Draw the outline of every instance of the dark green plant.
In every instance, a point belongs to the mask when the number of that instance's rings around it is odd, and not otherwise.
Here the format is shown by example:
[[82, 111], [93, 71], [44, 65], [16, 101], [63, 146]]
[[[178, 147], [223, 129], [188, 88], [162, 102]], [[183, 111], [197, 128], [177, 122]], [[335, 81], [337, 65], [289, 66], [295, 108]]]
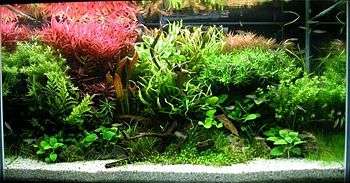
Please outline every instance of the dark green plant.
[[273, 142], [273, 147], [271, 150], [271, 155], [275, 157], [277, 157], [286, 156], [287, 158], [300, 156], [302, 155], [301, 144], [305, 143], [305, 141], [302, 141], [299, 135], [299, 133], [291, 130], [285, 129], [271, 128], [271, 129], [263, 133], [267, 137], [266, 140], [269, 141]]
[[257, 123], [257, 121], [262, 116], [259, 112], [259, 110], [263, 105], [266, 101], [265, 99], [261, 97], [257, 97], [256, 95], [246, 95], [244, 98], [240, 99], [234, 101], [234, 104], [226, 107], [224, 109], [227, 115], [227, 116], [240, 130], [241, 135], [245, 137], [251, 142], [253, 141], [254, 136], [258, 134], [258, 132], [262, 126]]
[[116, 109], [116, 105], [115, 101], [106, 99], [100, 101], [100, 104], [97, 111], [96, 112], [96, 118], [101, 121], [102, 124], [105, 125], [112, 124], [113, 121], [115, 117]]
[[63, 142], [62, 139], [55, 136], [46, 136], [45, 138], [40, 141], [39, 145], [35, 145], [33, 146], [37, 149], [36, 154], [39, 156], [44, 158], [45, 162], [50, 163], [56, 162], [57, 160], [58, 154], [62, 149], [65, 145], [61, 142]]

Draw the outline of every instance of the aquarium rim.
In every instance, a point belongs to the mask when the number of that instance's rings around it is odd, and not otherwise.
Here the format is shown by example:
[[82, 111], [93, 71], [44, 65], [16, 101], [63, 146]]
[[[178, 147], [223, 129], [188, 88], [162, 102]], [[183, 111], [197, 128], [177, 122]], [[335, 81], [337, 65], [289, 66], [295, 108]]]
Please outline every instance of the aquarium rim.
[[345, 116], [346, 120], [345, 125], [345, 147], [344, 156], [345, 166], [344, 168], [345, 172], [344, 174], [345, 178], [345, 182], [350, 182], [350, 120], [349, 122], [350, 114], [350, 108], [349, 110], [350, 104], [350, 80], [349, 76], [350, 72], [350, 43], [349, 41], [350, 37], [349, 33], [350, 29], [350, 17], [349, 19], [350, 13], [350, 4], [349, 0], [347, 0], [346, 5], [346, 32], [347, 30], [346, 37], [346, 65], [346, 112]]
[[[344, 169], [344, 178], [345, 182], [350, 182], [350, 123], [349, 119], [350, 115], [350, 80], [349, 76], [350, 72], [350, 46], [349, 41], [350, 37], [349, 33], [350, 29], [350, 22], [349, 18], [350, 8], [350, 4], [349, 0], [346, 0], [346, 31], [347, 29], [346, 38], [346, 49], [347, 53], [346, 62], [346, 107], [345, 122], [345, 138]], [[0, 58], [0, 152], [0, 182], [3, 182], [4, 178], [4, 135], [3, 106], [2, 83], [2, 67], [1, 56]], [[66, 1], [58, 0], [1, 0], [0, 5], [18, 3], [18, 4], [27, 3], [44, 3], [65, 2], [86, 2], [86, 0], [70, 0]], [[1, 40], [0, 42], [0, 48], [1, 46]], [[311, 0], [304, 0], [309, 1]]]

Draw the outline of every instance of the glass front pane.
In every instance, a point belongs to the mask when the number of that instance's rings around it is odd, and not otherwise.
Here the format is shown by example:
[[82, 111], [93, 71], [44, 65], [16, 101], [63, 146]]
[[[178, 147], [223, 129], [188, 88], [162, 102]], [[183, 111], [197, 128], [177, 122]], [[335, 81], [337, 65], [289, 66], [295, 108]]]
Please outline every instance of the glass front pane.
[[[234, 166], [240, 163], [266, 161], [296, 161], [304, 163], [329, 163], [340, 170], [343, 163], [345, 114], [346, 17], [345, 0], [304, 1], [294, 0], [154, 0], [150, 1], [104, 1], [1, 5], [1, 61], [6, 161], [9, 170], [13, 162], [22, 163], [29, 159], [39, 160], [48, 164], [98, 160], [113, 160], [106, 164], [106, 168], [138, 163], [167, 164], [187, 164], [217, 166]], [[339, 174], [334, 179], [340, 180]]]

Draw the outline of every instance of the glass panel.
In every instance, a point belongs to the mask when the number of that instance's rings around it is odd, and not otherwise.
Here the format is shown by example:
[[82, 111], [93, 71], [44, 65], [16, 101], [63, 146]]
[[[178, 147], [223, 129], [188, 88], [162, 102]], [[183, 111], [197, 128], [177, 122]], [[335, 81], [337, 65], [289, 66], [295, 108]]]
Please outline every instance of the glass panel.
[[[346, 41], [346, 17], [345, 0], [304, 1], [296, 0], [157, 0], [151, 1], [104, 1], [0, 5], [1, 35], [2, 91], [3, 103], [6, 163], [9, 171], [13, 162], [24, 163], [29, 159], [50, 163], [102, 160], [112, 160], [102, 164], [107, 168], [139, 163], [170, 164], [188, 164], [216, 166], [226, 166], [249, 162], [294, 162], [319, 163], [327, 171], [326, 161], [341, 171], [344, 153]], [[341, 180], [342, 173], [337, 173], [332, 178]], [[22, 178], [12, 174], [9, 179]]]

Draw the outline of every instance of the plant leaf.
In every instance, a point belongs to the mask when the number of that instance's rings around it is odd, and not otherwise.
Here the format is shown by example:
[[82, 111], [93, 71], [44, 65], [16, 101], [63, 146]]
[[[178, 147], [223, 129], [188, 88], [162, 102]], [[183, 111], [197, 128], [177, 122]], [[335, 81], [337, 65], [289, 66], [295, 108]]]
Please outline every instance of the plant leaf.
[[49, 159], [51, 162], [55, 162], [57, 159], [57, 154], [53, 152], [51, 154], [50, 152]]
[[103, 139], [108, 140], [108, 141], [112, 140], [113, 137], [116, 136], [116, 133], [112, 131], [108, 130], [104, 130], [102, 133]]
[[273, 137], [279, 135], [279, 129], [277, 128], [270, 128], [269, 130], [264, 132], [264, 135], [268, 137]]
[[57, 142], [57, 138], [53, 137], [50, 137], [49, 139], [49, 143], [51, 147], [55, 147], [54, 146]]
[[297, 145], [302, 144], [307, 142], [305, 141], [297, 141], [293, 143], [293, 145]]
[[287, 131], [289, 130], [287, 130], [283, 129], [285, 130], [280, 130], [279, 133], [280, 136], [284, 138], [288, 137], [289, 132]]
[[206, 101], [207, 104], [212, 105], [216, 105], [219, 100], [219, 98], [215, 96], [208, 98]]
[[118, 100], [121, 100], [124, 96], [123, 86], [121, 78], [118, 73], [115, 73], [113, 81], [113, 85], [115, 90], [116, 96]]
[[281, 146], [276, 146], [278, 147], [274, 147], [271, 151], [270, 154], [273, 156], [282, 156], [284, 153], [284, 148]]
[[281, 139], [277, 137], [276, 137], [270, 137], [265, 140], [276, 142], [274, 141], [277, 141]]
[[287, 141], [283, 139], [278, 139], [280, 140], [274, 141], [274, 145], [285, 145], [289, 143]]
[[256, 113], [252, 114], [249, 114], [244, 117], [243, 116], [244, 121], [249, 121], [254, 120], [259, 117], [260, 117], [260, 114]]
[[40, 146], [45, 150], [51, 149], [52, 148], [48, 142], [44, 140], [40, 142]]
[[208, 110], [206, 113], [207, 118], [208, 117], [212, 117], [213, 118], [216, 112], [216, 109], [210, 109], [212, 110]]
[[45, 151], [41, 149], [36, 152], [37, 155], [41, 155], [45, 153]]

